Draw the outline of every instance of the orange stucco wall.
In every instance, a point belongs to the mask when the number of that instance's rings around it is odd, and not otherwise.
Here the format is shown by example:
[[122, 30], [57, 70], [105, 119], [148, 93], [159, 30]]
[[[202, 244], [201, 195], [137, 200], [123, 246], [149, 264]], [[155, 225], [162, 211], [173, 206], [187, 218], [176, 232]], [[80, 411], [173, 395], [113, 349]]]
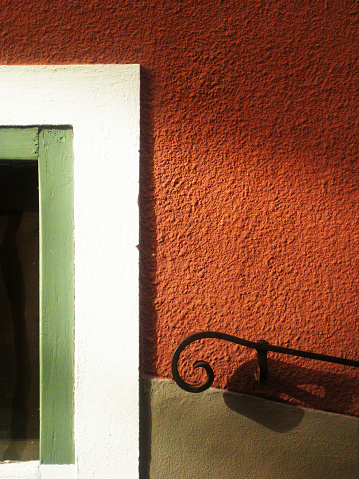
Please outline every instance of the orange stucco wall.
[[[358, 301], [359, 172], [358, 153], [358, 70], [359, 4], [354, 0], [307, 0], [293, 3], [286, 0], [166, 1], [70, 0], [66, 1], [4, 0], [0, 8], [0, 61], [5, 64], [58, 63], [138, 63], [142, 64], [141, 227], [141, 317], [143, 374], [170, 378], [170, 355], [178, 342], [191, 333], [208, 329], [221, 331], [254, 340], [263, 338], [272, 343], [357, 359], [359, 355]], [[253, 382], [254, 354], [236, 347], [209, 340], [198, 346], [198, 354], [186, 356], [185, 368], [198, 358], [210, 359], [216, 372], [216, 386], [321, 409], [359, 415], [359, 373], [354, 369], [285, 357], [270, 356], [270, 380], [262, 386]]]

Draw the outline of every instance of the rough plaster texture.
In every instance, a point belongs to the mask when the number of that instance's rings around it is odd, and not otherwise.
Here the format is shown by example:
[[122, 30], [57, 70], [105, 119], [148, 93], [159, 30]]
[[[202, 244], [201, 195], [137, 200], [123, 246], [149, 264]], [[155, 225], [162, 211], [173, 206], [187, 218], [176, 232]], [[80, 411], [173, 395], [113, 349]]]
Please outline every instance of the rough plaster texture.
[[359, 479], [359, 422], [357, 418], [290, 406], [247, 395], [225, 392], [212, 389], [197, 395], [182, 391], [173, 382], [154, 379], [142, 380], [144, 404], [152, 412], [142, 422], [145, 440], [142, 444], [142, 458], [141, 479], [171, 478], [176, 479], [353, 479]]
[[[356, 1], [307, 0], [292, 3], [286, 0], [226, 1], [96, 1], [38, 2], [34, 0], [3, 1], [0, 13], [0, 61], [4, 63], [138, 63], [142, 64], [141, 210], [141, 317], [143, 374], [170, 378], [170, 356], [177, 343], [188, 334], [207, 329], [223, 331], [250, 339], [265, 339], [273, 343], [356, 359], [359, 355], [358, 300], [358, 105], [358, 5]], [[190, 370], [192, 361], [203, 355], [215, 364], [216, 386], [321, 409], [359, 415], [358, 373], [349, 368], [275, 356], [269, 384], [260, 388], [252, 382], [251, 353], [209, 341], [198, 352], [185, 358], [184, 369]]]

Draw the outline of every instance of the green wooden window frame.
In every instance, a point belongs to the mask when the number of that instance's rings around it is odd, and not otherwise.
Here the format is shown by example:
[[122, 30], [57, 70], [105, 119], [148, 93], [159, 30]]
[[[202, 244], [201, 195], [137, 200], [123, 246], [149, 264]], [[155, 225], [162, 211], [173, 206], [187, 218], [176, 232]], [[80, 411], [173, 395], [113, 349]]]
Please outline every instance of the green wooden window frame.
[[46, 464], [74, 464], [74, 213], [73, 134], [72, 127], [6, 127], [0, 128], [0, 160], [11, 161], [38, 160], [39, 188], [39, 285], [40, 343], [39, 348], [40, 370], [40, 462]]

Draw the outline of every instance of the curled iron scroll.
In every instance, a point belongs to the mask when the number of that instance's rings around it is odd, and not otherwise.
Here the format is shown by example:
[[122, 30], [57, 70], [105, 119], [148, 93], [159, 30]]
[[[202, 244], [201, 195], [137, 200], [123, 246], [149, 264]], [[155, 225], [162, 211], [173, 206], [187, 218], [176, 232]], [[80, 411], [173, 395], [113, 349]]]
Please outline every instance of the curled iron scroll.
[[272, 345], [263, 340], [256, 342], [246, 340], [224, 333], [208, 331], [194, 334], [181, 341], [175, 350], [172, 357], [171, 366], [173, 378], [178, 385], [180, 387], [186, 391], [194, 393], [199, 393], [209, 388], [213, 384], [214, 378], [214, 373], [212, 368], [208, 362], [201, 360], [197, 361], [193, 364], [193, 368], [203, 368], [206, 372], [206, 378], [201, 384], [191, 384], [186, 382], [180, 375], [178, 369], [178, 362], [181, 354], [188, 345], [196, 341], [207, 338], [213, 338], [227, 341], [256, 350], [258, 362], [258, 370], [255, 374], [256, 381], [263, 381], [267, 379], [267, 353], [269, 351], [283, 354], [339, 364], [355, 367], [359, 367], [359, 361], [331, 356], [289, 348]]
[[204, 381], [198, 385], [188, 383], [182, 379], [178, 371], [178, 361], [183, 350], [190, 344], [196, 341], [206, 338], [213, 338], [227, 341], [257, 350], [259, 367], [255, 377], [261, 381], [266, 379], [267, 374], [266, 369], [266, 351], [264, 347], [267, 343], [264, 341], [254, 342], [242, 339], [228, 334], [217, 332], [212, 332], [211, 331], [194, 334], [181, 341], [173, 353], [171, 364], [172, 374], [175, 381], [180, 387], [186, 391], [194, 393], [198, 393], [210, 388], [214, 380], [214, 373], [212, 368], [208, 362], [201, 360], [197, 361], [193, 364], [193, 368], [203, 368], [206, 372], [206, 377]]

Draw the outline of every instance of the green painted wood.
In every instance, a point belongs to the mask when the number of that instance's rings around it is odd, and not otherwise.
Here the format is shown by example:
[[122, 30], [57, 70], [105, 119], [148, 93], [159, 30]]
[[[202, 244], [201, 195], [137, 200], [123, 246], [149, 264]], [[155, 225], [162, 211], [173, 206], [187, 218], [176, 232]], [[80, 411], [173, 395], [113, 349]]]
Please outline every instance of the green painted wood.
[[0, 160], [38, 160], [38, 127], [32, 127], [30, 128], [0, 128]]
[[74, 224], [73, 201], [74, 195], [73, 172], [73, 133], [71, 129], [45, 129], [39, 132], [39, 198], [40, 220], [40, 429], [40, 461], [45, 464], [74, 464]]

